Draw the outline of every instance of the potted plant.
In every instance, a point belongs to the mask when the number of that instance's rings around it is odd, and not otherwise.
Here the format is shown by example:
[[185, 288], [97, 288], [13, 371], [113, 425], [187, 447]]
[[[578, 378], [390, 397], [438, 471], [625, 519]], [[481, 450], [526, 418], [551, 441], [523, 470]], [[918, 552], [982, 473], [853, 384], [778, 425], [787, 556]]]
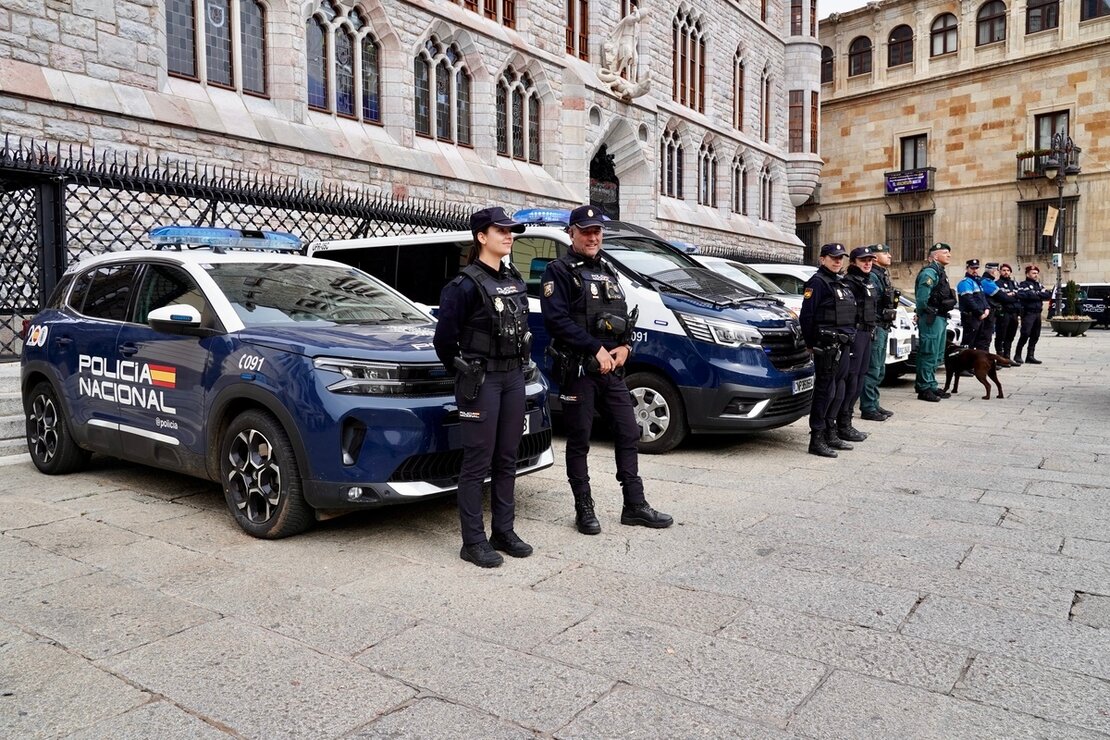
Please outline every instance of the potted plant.
[[1079, 302], [1078, 298], [1079, 288], [1075, 280], [1069, 280], [1064, 289], [1064, 314], [1060, 316], [1050, 317], [1050, 323], [1054, 332], [1059, 336], [1081, 336], [1093, 325], [1093, 320], [1088, 316], [1078, 313]]

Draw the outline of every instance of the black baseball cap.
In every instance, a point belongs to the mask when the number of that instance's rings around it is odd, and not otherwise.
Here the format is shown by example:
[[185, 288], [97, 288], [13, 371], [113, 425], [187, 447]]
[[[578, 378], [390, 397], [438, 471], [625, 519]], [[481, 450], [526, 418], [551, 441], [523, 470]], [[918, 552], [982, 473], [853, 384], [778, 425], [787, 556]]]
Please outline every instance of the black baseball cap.
[[839, 243], [829, 243], [822, 246], [820, 250], [820, 257], [839, 257], [847, 255], [847, 251], [843, 244]]
[[508, 228], [515, 233], [522, 233], [525, 229], [525, 224], [515, 221], [508, 216], [502, 207], [490, 207], [472, 213], [470, 217], [470, 231], [475, 234], [484, 231], [491, 226], [498, 226]]
[[603, 225], [605, 218], [604, 212], [599, 207], [592, 205], [583, 205], [572, 210], [569, 219], [568, 225], [583, 228]]
[[862, 246], [856, 248], [851, 251], [849, 258], [852, 262], [861, 259], [866, 258], [875, 259], [875, 252], [871, 246]]

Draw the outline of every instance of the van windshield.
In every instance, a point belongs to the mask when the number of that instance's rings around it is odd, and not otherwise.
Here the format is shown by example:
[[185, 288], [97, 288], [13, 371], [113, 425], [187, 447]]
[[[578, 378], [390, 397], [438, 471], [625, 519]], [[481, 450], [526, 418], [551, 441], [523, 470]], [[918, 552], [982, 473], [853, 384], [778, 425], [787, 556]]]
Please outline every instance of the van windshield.
[[703, 267], [685, 255], [676, 252], [668, 246], [646, 238], [626, 237], [608, 237], [604, 243], [604, 252], [627, 269], [655, 278], [683, 291], [695, 293], [708, 299], [727, 299], [749, 297], [756, 293]]

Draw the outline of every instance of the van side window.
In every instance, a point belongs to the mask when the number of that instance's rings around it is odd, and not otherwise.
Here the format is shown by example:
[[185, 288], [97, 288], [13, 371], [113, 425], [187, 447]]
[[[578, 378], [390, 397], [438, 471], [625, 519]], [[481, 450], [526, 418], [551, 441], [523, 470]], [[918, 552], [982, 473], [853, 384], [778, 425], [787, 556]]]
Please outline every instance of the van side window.
[[542, 276], [549, 262], [557, 258], [557, 243], [550, 238], [533, 236], [525, 236], [514, 239], [512, 249], [512, 262], [526, 282], [528, 295], [538, 298], [541, 296], [541, 286]]

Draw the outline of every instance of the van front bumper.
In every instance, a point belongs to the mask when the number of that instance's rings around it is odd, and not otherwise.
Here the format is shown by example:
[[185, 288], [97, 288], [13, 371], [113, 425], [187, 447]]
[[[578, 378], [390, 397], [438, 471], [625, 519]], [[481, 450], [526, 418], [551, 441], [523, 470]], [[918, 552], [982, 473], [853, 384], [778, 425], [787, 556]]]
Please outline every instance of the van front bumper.
[[[813, 391], [811, 385], [806, 389], [793, 392], [793, 387], [771, 390], [759, 387], [732, 383], [725, 383], [713, 388], [697, 387], [680, 387], [691, 431], [700, 433], [758, 432], [785, 426], [809, 414]], [[809, 374], [808, 378], [811, 384], [813, 376]]]

